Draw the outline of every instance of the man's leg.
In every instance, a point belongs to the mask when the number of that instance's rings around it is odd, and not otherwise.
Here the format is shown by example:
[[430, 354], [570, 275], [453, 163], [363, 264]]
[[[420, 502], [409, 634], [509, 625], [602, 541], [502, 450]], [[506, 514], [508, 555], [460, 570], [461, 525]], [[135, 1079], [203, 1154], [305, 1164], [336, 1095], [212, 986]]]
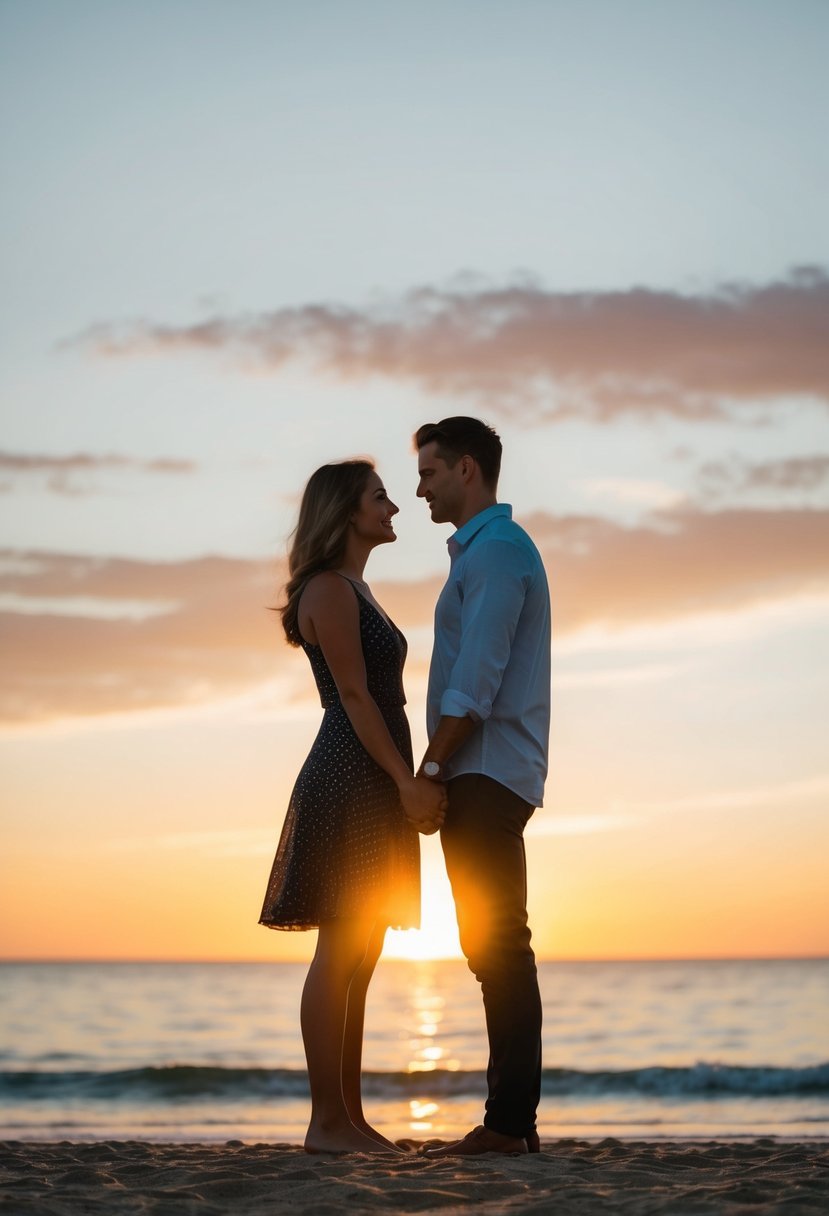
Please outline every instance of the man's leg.
[[481, 985], [490, 1047], [485, 1127], [503, 1135], [524, 1138], [533, 1133], [540, 1092], [541, 1056], [541, 1004], [526, 908], [526, 864], [522, 831], [534, 808], [493, 779], [480, 775], [462, 775], [448, 782], [449, 807], [440, 836], [457, 911], [461, 944], [469, 965]]

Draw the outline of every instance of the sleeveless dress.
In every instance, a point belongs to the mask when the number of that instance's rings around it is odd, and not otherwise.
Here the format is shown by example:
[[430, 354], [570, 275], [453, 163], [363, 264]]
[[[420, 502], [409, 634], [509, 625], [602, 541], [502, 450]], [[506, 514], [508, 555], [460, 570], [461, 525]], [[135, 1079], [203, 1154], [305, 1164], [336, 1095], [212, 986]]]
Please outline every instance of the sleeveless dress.
[[[259, 923], [273, 929], [300, 930], [318, 927], [322, 920], [373, 912], [377, 920], [393, 928], [419, 927], [420, 908], [420, 864], [418, 832], [407, 821], [394, 780], [369, 756], [352, 727], [321, 649], [303, 641], [325, 712], [320, 729], [294, 786], [267, 888]], [[408, 646], [404, 637], [352, 584], [359, 603], [360, 633], [369, 691], [379, 707], [392, 738], [408, 765], [412, 767], [412, 747], [401, 678]]]

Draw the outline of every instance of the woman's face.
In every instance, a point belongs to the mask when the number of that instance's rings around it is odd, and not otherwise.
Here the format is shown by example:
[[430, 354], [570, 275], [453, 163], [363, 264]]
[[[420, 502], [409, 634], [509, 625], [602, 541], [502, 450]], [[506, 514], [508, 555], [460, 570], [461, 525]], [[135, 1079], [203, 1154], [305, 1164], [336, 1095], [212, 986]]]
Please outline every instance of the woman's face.
[[397, 540], [392, 523], [392, 517], [400, 511], [387, 495], [381, 479], [373, 470], [369, 475], [356, 512], [351, 515], [351, 524], [361, 538], [370, 543], [372, 546]]

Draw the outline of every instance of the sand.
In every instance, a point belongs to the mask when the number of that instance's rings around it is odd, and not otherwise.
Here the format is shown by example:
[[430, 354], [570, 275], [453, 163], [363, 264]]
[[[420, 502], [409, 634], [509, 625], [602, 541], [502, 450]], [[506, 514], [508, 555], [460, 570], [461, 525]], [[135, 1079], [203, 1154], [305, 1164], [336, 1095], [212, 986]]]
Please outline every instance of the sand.
[[747, 1142], [638, 1142], [561, 1140], [543, 1144], [540, 1155], [430, 1160], [412, 1154], [398, 1158], [388, 1156], [312, 1157], [289, 1144], [158, 1144], [145, 1142], [49, 1143], [6, 1142], [0, 1146], [0, 1211], [55, 1216], [95, 1213], [120, 1216], [130, 1213], [260, 1216], [291, 1212], [298, 1216], [342, 1216], [355, 1213], [451, 1212], [580, 1214], [624, 1213], [633, 1216], [719, 1214], [738, 1216], [829, 1213], [829, 1144], [819, 1142], [791, 1143], [763, 1139]]

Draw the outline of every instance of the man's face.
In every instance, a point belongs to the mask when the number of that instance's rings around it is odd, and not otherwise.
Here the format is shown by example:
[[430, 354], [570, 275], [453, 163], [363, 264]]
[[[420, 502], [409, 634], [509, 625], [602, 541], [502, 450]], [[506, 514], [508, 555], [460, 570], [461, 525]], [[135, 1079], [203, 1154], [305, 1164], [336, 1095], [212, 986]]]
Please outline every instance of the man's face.
[[461, 516], [465, 500], [465, 485], [462, 474], [462, 460], [458, 460], [452, 468], [437, 453], [437, 444], [433, 442], [423, 445], [418, 454], [419, 483], [416, 496], [425, 498], [430, 510], [432, 521], [436, 523], [456, 522]]

